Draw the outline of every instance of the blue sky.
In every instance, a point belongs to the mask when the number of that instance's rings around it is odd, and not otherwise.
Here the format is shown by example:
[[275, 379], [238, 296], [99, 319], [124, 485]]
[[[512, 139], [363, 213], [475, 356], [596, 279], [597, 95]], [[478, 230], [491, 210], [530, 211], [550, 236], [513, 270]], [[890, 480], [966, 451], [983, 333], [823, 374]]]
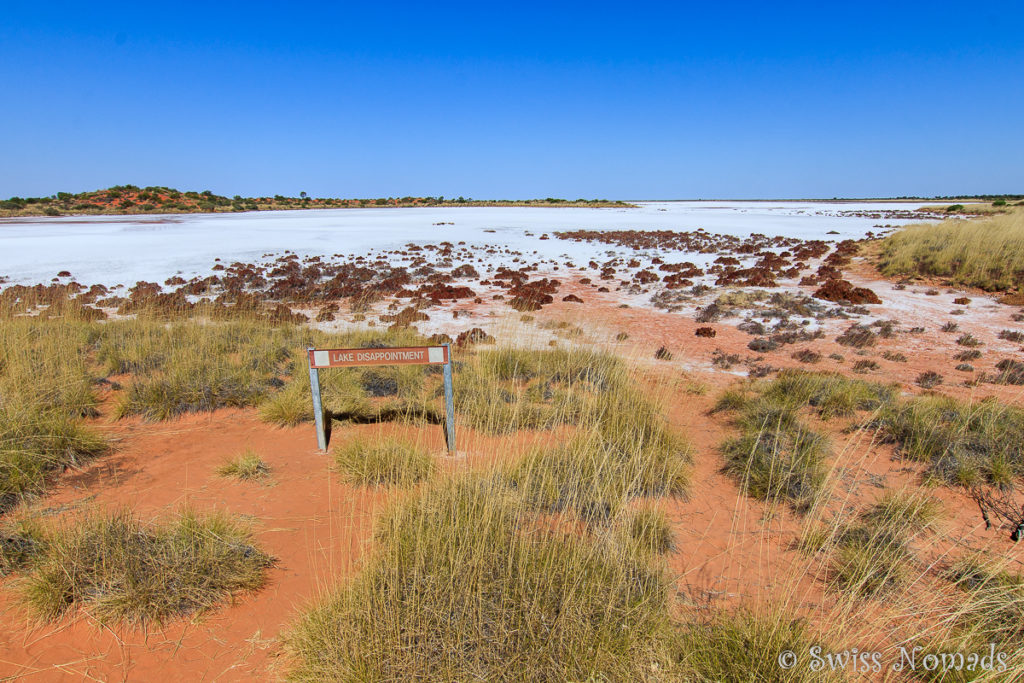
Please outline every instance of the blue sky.
[[1024, 2], [692, 3], [365, 3], [34, 3], [0, 1], [0, 196], [31, 196], [125, 184], [163, 185], [235, 195], [396, 196], [679, 198], [751, 198], [1024, 193]]

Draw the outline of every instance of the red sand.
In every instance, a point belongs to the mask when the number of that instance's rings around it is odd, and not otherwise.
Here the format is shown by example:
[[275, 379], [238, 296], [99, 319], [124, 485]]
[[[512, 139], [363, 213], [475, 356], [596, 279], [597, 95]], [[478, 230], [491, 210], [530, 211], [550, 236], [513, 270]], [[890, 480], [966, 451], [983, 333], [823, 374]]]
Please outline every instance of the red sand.
[[[258, 541], [278, 560], [264, 589], [202, 616], [144, 630], [117, 625], [103, 628], [80, 611], [54, 623], [29, 625], [16, 602], [13, 577], [0, 581], [0, 675], [31, 680], [263, 680], [279, 678], [288, 667], [277, 639], [303, 605], [354, 572], [364, 555], [374, 515], [395, 491], [349, 486], [330, 470], [328, 458], [316, 452], [312, 426], [282, 429], [262, 424], [251, 410], [223, 410], [153, 425], [127, 420], [99, 425], [118, 439], [117, 452], [78, 471], [65, 473], [49, 494], [35, 502], [32, 509], [73, 512], [98, 506], [129, 505], [144, 519], [169, 514], [187, 505], [200, 509], [223, 509], [253, 518]], [[695, 446], [695, 468], [690, 498], [666, 503], [678, 540], [669, 562], [689, 608], [784, 598], [818, 619], [829, 611], [815, 559], [793, 549], [802, 522], [785, 509], [771, 511], [740, 493], [734, 481], [721, 474], [717, 447], [732, 431], [725, 418], [706, 413], [721, 389], [747, 373], [743, 364], [726, 373], [710, 366], [715, 349], [772, 366], [847, 371], [860, 356], [832, 340], [850, 321], [831, 321], [825, 338], [758, 355], [746, 347], [752, 336], [733, 327], [738, 319], [711, 324], [715, 338], [697, 337], [693, 316], [641, 308], [619, 308], [624, 298], [614, 292], [600, 293], [574, 276], [563, 279], [557, 300], [536, 313], [536, 322], [569, 320], [585, 330], [580, 342], [607, 345], [657, 371], [705, 384], [711, 389], [702, 397], [683, 393], [669, 396], [671, 424], [685, 433]], [[940, 322], [954, 320], [985, 343], [979, 370], [1013, 354], [1019, 346], [996, 338], [999, 329], [1021, 327], [1008, 319], [1013, 311], [971, 291], [970, 314], [950, 317], [951, 301], [965, 292], [928, 296], [912, 287], [900, 293], [855, 262], [844, 277], [881, 295], [883, 304], [871, 308], [874, 315], [900, 319], [899, 328], [924, 325], [928, 333], [883, 339], [864, 356], [882, 367], [864, 378], [900, 382], [906, 391], [920, 392], [913, 379], [933, 368], [948, 378], [936, 391], [963, 398], [993, 395], [1019, 405], [1022, 388], [985, 383], [973, 388], [959, 383], [968, 375], [952, 370], [957, 335], [938, 332]], [[844, 434], [832, 423], [817, 425], [832, 438], [834, 459], [841, 467], [834, 507], [864, 504], [886, 487], [917, 482], [919, 471], [894, 458], [891, 447], [871, 443], [870, 433]], [[955, 544], [990, 545], [1021, 560], [1023, 554], [994, 531], [985, 532], [971, 503], [955, 492], [939, 488], [933, 493], [945, 502], [944, 541], [918, 549], [921, 563], [937, 561]], [[253, 448], [273, 469], [268, 484], [235, 482], [215, 476], [217, 465], [246, 448]], [[510, 452], [508, 440], [486, 438], [460, 429], [460, 447], [469, 458], [441, 459], [448, 468], [477, 467]], [[441, 429], [399, 425], [335, 427], [334, 444], [356, 433], [399, 431], [422, 440], [439, 455], [444, 452]], [[477, 325], [493, 305], [458, 303], [451, 308], [474, 315], [463, 328]], [[803, 347], [822, 353], [823, 361], [808, 367], [789, 357]], [[524, 434], [515, 439], [525, 445], [557, 437], [551, 434]], [[900, 351], [910, 358], [905, 364], [882, 359], [883, 350]], [[653, 351], [664, 345], [673, 355], [673, 361], [655, 361]], [[875, 633], [874, 620], [864, 617], [864, 633]], [[558, 339], [557, 332], [537, 328], [540, 336]], [[842, 364], [827, 358], [834, 351], [847, 358]], [[619, 331], [630, 334], [625, 342], [611, 342]], [[561, 300], [572, 293], [586, 305]], [[885, 613], [886, 605], [875, 605], [869, 613]]]

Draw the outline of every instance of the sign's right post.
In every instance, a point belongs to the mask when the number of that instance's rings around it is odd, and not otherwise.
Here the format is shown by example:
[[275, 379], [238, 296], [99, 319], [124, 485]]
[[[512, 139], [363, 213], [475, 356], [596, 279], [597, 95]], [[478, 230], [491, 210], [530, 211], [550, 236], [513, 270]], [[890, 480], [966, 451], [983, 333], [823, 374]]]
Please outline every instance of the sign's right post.
[[446, 418], [446, 438], [448, 451], [450, 455], [454, 455], [455, 451], [454, 410], [452, 373], [452, 361], [450, 344], [445, 344], [447, 361], [443, 366], [443, 374], [445, 398]]

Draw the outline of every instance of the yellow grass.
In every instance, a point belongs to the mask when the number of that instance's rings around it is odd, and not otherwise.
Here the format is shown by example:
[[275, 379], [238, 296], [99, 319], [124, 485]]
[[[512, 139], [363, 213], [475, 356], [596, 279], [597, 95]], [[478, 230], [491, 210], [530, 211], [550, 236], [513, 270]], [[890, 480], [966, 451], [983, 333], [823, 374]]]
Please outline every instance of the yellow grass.
[[[393, 449], [369, 457], [367, 448], [337, 449], [361, 480], [418, 483], [396, 495], [378, 523], [370, 554], [361, 568], [303, 609], [285, 638], [291, 677], [296, 680], [735, 680], [790, 681], [842, 679], [842, 673], [808, 670], [807, 648], [884, 647], [888, 663], [901, 644], [976, 649], [988, 641], [1019, 655], [1020, 582], [997, 573], [995, 560], [950, 568], [964, 553], [959, 539], [945, 558], [926, 554], [945, 534], [935, 503], [917, 486], [886, 493], [848, 485], [879, 436], [897, 439], [903, 455], [928, 463], [939, 446], [926, 439], [952, 407], [927, 400], [900, 401], [891, 387], [829, 375], [794, 372], [723, 395], [719, 408], [732, 414], [743, 441], [730, 450], [735, 477], [754, 495], [721, 496], [721, 513], [737, 519], [727, 538], [711, 538], [721, 560], [748, 541], [766, 563], [797, 556], [795, 569], [775, 569], [767, 591], [753, 577], [729, 609], [706, 603], [687, 585], [713, 564], [673, 538], [684, 529], [665, 509], [688, 511], [692, 459], [709, 459], [717, 470], [730, 462], [710, 447], [696, 452], [665, 418], [668, 406], [692, 393], [678, 378], [646, 375], [626, 357], [579, 348], [535, 351], [502, 347], [460, 351], [456, 380], [459, 429], [476, 430], [506, 446], [500, 463], [472, 468], [423, 466]], [[303, 349], [308, 345], [415, 344], [414, 333], [328, 335], [300, 326], [252, 322], [16, 320], [0, 326], [0, 464], [19, 477], [34, 466], [31, 485], [13, 489], [12, 502], [39, 490], [61, 465], [102, 454], [105, 444], [84, 423], [101, 406], [97, 378], [112, 377], [121, 384], [117, 413], [164, 419], [188, 410], [216, 410], [241, 396], [271, 422], [294, 423], [311, 414]], [[53, 616], [78, 603], [102, 619], [169, 619], [184, 611], [208, 609], [236, 591], [259, 586], [267, 560], [231, 520], [184, 519], [167, 526], [144, 524], [127, 513], [65, 520], [41, 530], [27, 519], [0, 524], [0, 571], [22, 575], [36, 613]], [[422, 417], [439, 402], [437, 376], [423, 369], [323, 372], [326, 408], [346, 420]], [[1021, 431], [1005, 410], [983, 406], [963, 418], [986, 418], [977, 433], [994, 452], [1012, 455]], [[820, 420], [851, 420], [850, 429], [830, 444], [813, 437]], [[168, 577], [218, 578], [213, 594], [195, 594]], [[548, 430], [539, 448], [525, 449], [516, 435], [524, 430]], [[775, 659], [785, 648], [800, 652], [802, 667], [788, 672]], [[800, 516], [762, 501], [782, 497], [806, 501]], [[794, 456], [780, 488], [778, 454], [789, 438]], [[1024, 671], [1018, 655], [1009, 670], [980, 680], [1010, 680]], [[828, 589], [826, 602], [806, 595], [807, 580]], [[139, 539], [156, 555], [139, 553], [125, 539]], [[141, 594], [113, 590], [138, 579]], [[83, 566], [70, 583], [60, 569]], [[214, 564], [194, 565], [195, 550]], [[871, 628], [891, 628], [880, 641]], [[255, 460], [230, 469], [252, 470]], [[27, 382], [38, 371], [47, 382]]]
[[976, 220], [950, 219], [936, 225], [923, 224], [909, 226], [885, 238], [881, 243], [878, 264], [880, 271], [887, 276], [932, 276], [946, 278], [956, 284], [978, 287], [987, 291], [1004, 291], [1024, 287], [1024, 210], [1016, 207], [1013, 211]]

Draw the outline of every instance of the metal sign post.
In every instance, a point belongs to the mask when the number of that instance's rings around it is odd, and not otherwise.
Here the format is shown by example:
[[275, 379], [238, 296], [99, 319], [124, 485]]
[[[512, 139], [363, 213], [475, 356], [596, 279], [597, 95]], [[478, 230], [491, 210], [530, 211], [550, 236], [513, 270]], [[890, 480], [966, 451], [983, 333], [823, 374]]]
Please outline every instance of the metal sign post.
[[446, 444], [450, 454], [455, 453], [454, 408], [450, 343], [439, 346], [422, 347], [339, 349], [316, 349], [311, 347], [307, 349], [310, 372], [310, 380], [318, 447], [321, 452], [327, 451], [327, 440], [325, 419], [318, 373], [319, 369], [400, 364], [423, 364], [443, 366], [446, 418]]

